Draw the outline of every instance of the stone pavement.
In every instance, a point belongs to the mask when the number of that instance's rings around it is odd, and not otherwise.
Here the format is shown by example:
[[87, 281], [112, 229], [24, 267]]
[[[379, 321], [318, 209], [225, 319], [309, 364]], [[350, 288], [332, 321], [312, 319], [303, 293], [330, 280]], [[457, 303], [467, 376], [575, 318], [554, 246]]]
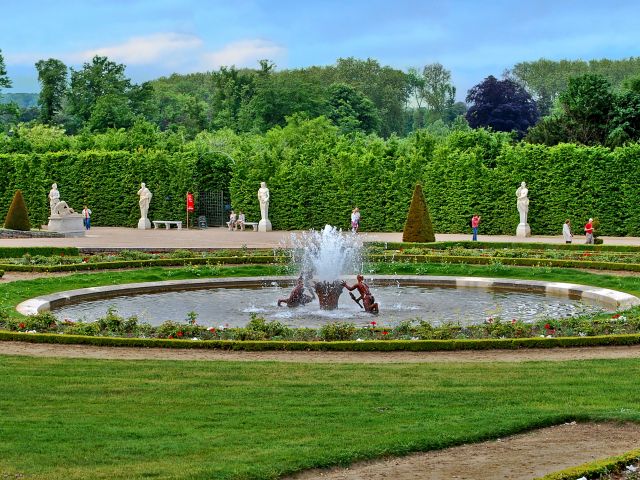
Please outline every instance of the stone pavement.
[[[248, 248], [271, 248], [289, 245], [293, 231], [254, 232], [250, 230], [242, 231], [233, 231], [223, 228], [168, 230], [164, 229], [140, 230], [134, 228], [94, 227], [83, 237], [8, 239], [0, 239], [0, 247], [35, 246], [64, 246], [101, 249], [110, 248], [125, 248], [129, 249], [140, 248], [158, 249], [167, 248], [238, 248], [246, 246]], [[498, 242], [535, 242], [564, 244], [562, 236], [535, 236], [524, 239], [506, 235], [479, 235], [479, 241]], [[402, 232], [372, 232], [358, 234], [366, 241], [401, 242]], [[640, 237], [602, 237], [605, 245], [629, 245], [640, 246]], [[435, 238], [439, 241], [452, 241], [471, 240], [471, 234], [437, 234]], [[584, 236], [576, 236], [574, 243], [584, 243]]]

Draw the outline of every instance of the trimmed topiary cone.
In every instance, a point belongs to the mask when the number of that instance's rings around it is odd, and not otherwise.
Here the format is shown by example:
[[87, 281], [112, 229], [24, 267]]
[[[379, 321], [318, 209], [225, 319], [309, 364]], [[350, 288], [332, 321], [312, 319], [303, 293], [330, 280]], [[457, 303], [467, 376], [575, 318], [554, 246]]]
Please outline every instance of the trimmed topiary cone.
[[420, 184], [416, 184], [409, 209], [403, 232], [403, 242], [435, 242], [435, 236], [429, 212], [423, 192]]
[[27, 209], [21, 190], [17, 190], [15, 194], [5, 220], [4, 227], [8, 229], [24, 231], [29, 231], [31, 228]]

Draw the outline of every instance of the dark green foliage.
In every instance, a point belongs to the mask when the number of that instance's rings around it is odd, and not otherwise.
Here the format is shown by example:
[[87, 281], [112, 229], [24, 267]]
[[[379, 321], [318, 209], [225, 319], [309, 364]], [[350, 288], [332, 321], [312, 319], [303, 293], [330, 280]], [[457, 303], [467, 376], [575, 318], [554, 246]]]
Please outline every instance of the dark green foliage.
[[75, 256], [79, 255], [79, 250], [74, 247], [0, 247], [0, 258], [19, 258], [26, 254], [34, 256], [36, 255], [45, 256], [61, 256], [59, 255]]
[[62, 111], [64, 96], [66, 90], [67, 68], [65, 64], [61, 61], [56, 59], [50, 58], [51, 59], [38, 61], [35, 66], [38, 72], [38, 79], [41, 85], [41, 89], [38, 101], [40, 108], [40, 119], [43, 123], [48, 124], [53, 122], [56, 115]]
[[435, 237], [431, 220], [427, 204], [420, 184], [416, 184], [411, 201], [403, 231], [403, 242], [435, 242]]
[[29, 231], [31, 228], [28, 211], [22, 194], [21, 190], [17, 190], [14, 196], [5, 219], [4, 227], [8, 229], [24, 231]]

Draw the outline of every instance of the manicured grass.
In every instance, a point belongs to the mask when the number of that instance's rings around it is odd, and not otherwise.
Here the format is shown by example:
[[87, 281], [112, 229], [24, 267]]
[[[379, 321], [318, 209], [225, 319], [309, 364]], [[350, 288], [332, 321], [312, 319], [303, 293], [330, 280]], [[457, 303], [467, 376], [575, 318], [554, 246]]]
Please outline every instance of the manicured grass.
[[637, 384], [640, 360], [466, 364], [381, 364], [375, 365], [218, 362], [121, 361], [0, 357], [0, 413], [0, 472], [7, 477], [20, 474], [32, 479], [128, 479], [132, 478], [217, 479], [271, 478], [305, 468], [350, 463], [354, 460], [433, 449], [507, 435], [523, 430], [573, 420], [626, 420], [640, 422], [640, 402]]

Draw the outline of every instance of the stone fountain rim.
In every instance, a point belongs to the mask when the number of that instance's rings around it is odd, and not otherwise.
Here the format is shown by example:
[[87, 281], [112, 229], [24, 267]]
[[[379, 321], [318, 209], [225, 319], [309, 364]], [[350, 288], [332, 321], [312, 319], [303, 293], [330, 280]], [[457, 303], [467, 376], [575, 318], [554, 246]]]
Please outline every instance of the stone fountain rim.
[[[601, 304], [611, 309], [624, 310], [640, 304], [640, 298], [626, 293], [610, 289], [578, 284], [502, 278], [474, 277], [427, 276], [413, 275], [367, 275], [366, 280], [381, 285], [400, 284], [400, 285], [460, 288], [474, 288], [497, 289], [512, 291], [523, 291], [575, 299], [584, 299]], [[234, 277], [174, 280], [102, 286], [63, 291], [26, 300], [17, 305], [16, 310], [22, 315], [33, 315], [67, 305], [125, 295], [143, 294], [193, 290], [211, 288], [257, 287], [274, 282], [281, 285], [290, 285], [298, 276], [270, 276], [268, 277]], [[340, 277], [353, 283], [354, 276]]]

